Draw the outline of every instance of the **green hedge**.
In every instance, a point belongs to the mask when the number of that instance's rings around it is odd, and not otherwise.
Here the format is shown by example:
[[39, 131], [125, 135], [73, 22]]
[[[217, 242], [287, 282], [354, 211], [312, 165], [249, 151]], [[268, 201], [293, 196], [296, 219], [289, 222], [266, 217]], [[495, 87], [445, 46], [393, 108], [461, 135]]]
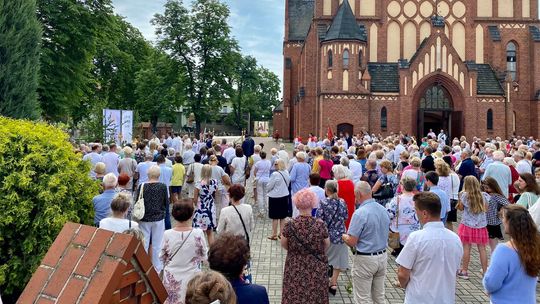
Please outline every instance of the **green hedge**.
[[3, 297], [9, 302], [16, 299], [23, 289], [64, 224], [68, 221], [91, 224], [93, 215], [92, 197], [98, 193], [98, 184], [89, 178], [90, 165], [81, 161], [81, 156], [74, 153], [67, 134], [56, 128], [43, 123], [37, 123], [0, 117], [0, 288]]

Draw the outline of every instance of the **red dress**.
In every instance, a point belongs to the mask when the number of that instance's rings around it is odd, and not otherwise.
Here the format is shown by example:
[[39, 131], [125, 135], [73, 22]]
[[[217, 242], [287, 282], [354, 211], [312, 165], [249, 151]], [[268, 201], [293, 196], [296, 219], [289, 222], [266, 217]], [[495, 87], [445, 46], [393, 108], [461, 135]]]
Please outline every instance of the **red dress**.
[[346, 228], [348, 229], [350, 221], [355, 210], [356, 210], [355, 205], [354, 183], [348, 179], [344, 179], [342, 180], [338, 180], [338, 197], [342, 198], [346, 202], [348, 213], [348, 217], [345, 223]]
[[514, 166], [507, 166], [510, 168], [512, 179], [512, 183], [509, 187], [509, 198], [508, 198], [511, 203], [514, 203], [514, 195], [518, 193], [517, 189], [514, 187], [514, 183], [519, 179], [519, 174], [515, 168]]

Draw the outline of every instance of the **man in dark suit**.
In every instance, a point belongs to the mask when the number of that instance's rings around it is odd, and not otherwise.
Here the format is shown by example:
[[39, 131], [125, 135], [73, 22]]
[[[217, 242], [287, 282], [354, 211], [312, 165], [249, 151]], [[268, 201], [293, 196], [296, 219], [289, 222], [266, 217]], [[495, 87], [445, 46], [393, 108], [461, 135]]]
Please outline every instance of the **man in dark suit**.
[[250, 157], [254, 154], [254, 149], [255, 143], [253, 139], [251, 137], [249, 133], [247, 133], [244, 141], [242, 144], [242, 148], [245, 156]]
[[462, 161], [459, 168], [458, 172], [457, 172], [461, 180], [459, 189], [461, 192], [463, 185], [463, 181], [465, 177], [471, 175], [477, 177], [475, 165], [472, 159], [471, 158], [472, 152], [468, 149], [464, 149], [461, 154], [461, 157]]
[[433, 153], [433, 149], [430, 147], [426, 147], [424, 150], [425, 158], [422, 160], [421, 167], [422, 172], [426, 173], [430, 171], [435, 171], [434, 158], [430, 155]]

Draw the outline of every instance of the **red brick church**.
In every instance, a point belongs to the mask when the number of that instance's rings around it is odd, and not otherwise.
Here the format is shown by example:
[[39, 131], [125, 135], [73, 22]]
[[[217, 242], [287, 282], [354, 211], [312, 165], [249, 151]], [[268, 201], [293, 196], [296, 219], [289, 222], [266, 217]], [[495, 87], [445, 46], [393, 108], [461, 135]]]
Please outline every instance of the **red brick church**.
[[283, 101], [274, 111], [274, 128], [283, 138], [306, 137], [310, 132], [319, 136], [325, 134], [328, 128], [353, 134], [363, 131], [385, 134], [400, 131], [417, 136], [426, 134], [430, 128], [437, 131], [444, 128], [453, 137], [462, 135], [486, 137], [520, 135], [540, 136], [540, 26], [537, 0], [286, 0], [284, 53]]

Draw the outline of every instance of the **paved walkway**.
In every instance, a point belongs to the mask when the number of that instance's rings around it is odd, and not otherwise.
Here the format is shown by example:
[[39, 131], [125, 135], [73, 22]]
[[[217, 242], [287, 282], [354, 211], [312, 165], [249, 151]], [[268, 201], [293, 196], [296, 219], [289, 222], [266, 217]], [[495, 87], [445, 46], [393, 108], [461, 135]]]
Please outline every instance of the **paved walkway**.
[[[268, 290], [270, 299], [270, 303], [281, 303], [282, 277], [286, 254], [286, 252], [280, 245], [279, 241], [272, 241], [267, 239], [267, 236], [271, 235], [271, 221], [268, 219], [257, 218], [255, 231], [252, 238], [251, 252], [252, 258], [252, 271], [254, 282], [265, 286]], [[456, 289], [456, 303], [478, 304], [483, 303], [489, 303], [489, 299], [483, 289], [481, 281], [481, 266], [477, 250], [473, 248], [469, 272], [470, 279], [466, 280], [458, 279]], [[392, 282], [397, 281], [397, 265], [393, 256], [389, 255], [389, 259], [386, 283], [386, 303], [403, 303], [404, 295], [403, 290], [392, 286]], [[352, 295], [347, 292], [346, 287], [350, 281], [350, 272], [340, 274], [340, 277], [337, 296], [330, 295], [330, 303], [354, 303]], [[265, 142], [265, 151], [269, 151], [271, 147], [277, 146], [268, 139], [255, 138], [256, 143]], [[540, 303], [540, 287], [537, 287], [537, 302]], [[252, 199], [247, 201], [252, 203]]]

